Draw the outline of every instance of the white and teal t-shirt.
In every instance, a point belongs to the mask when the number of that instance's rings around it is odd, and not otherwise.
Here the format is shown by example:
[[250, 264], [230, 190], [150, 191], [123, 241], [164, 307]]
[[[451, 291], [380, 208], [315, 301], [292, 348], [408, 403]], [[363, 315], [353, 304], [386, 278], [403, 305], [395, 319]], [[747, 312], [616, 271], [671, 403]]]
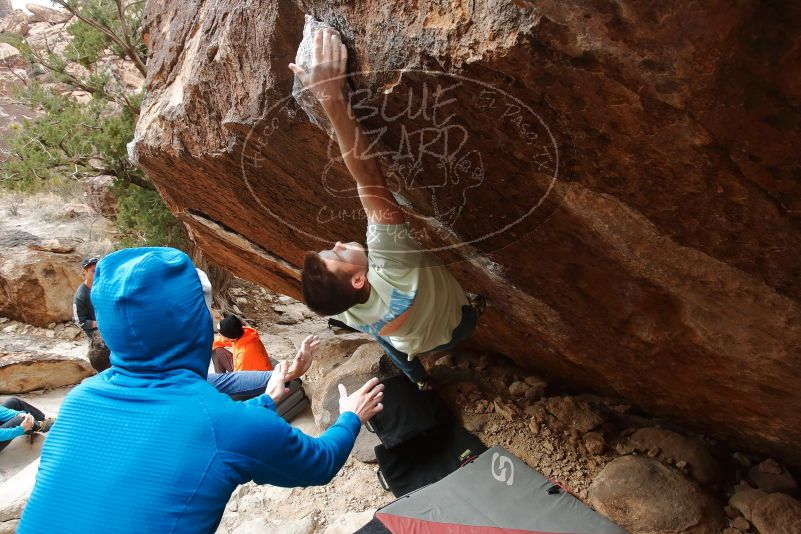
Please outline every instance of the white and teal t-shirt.
[[465, 294], [458, 282], [436, 256], [421, 249], [421, 245], [412, 236], [407, 223], [395, 225], [369, 224], [367, 229], [368, 265], [367, 277], [372, 287], [368, 301], [354, 306], [335, 317], [355, 329], [386, 338], [396, 348], [412, 357], [428, 351], [451, 341], [453, 331], [461, 321], [463, 305], [469, 304]]

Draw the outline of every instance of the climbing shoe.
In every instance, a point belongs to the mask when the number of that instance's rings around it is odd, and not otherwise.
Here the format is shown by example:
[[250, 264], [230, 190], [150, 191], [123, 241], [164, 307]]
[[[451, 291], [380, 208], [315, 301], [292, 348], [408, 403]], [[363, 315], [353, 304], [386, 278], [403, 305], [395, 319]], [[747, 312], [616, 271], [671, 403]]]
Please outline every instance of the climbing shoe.
[[431, 380], [428, 380], [424, 381], [416, 382], [417, 387], [421, 391], [432, 391], [434, 390], [434, 386]]
[[46, 433], [50, 430], [53, 425], [56, 419], [48, 417], [41, 421], [35, 421], [33, 428], [33, 432]]

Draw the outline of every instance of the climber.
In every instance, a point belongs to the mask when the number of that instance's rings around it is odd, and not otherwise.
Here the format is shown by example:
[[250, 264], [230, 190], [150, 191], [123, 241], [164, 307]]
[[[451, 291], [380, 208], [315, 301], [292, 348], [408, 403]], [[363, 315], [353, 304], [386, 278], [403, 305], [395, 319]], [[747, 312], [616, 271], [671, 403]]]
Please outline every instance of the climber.
[[293, 63], [288, 66], [321, 104], [334, 128], [344, 162], [355, 180], [362, 205], [367, 217], [367, 250], [357, 242], [337, 242], [332, 249], [306, 253], [302, 275], [302, 288], [306, 304], [318, 314], [334, 317], [350, 326], [373, 335], [397, 367], [422, 389], [431, 388], [430, 378], [417, 357], [424, 353], [451, 347], [469, 336], [485, 306], [484, 299], [480, 296], [469, 299], [456, 280], [434, 255], [424, 250], [411, 234], [403, 211], [389, 189], [376, 157], [369, 156], [372, 144], [360, 127], [344, 94], [346, 76], [347, 51], [336, 30], [326, 29], [315, 32], [312, 65], [309, 73]]
[[287, 395], [285, 363], [275, 366], [264, 394], [243, 403], [234, 402], [214, 389], [206, 380], [212, 339], [212, 319], [206, 304], [200, 278], [187, 254], [171, 248], [120, 249], [99, 261], [91, 294], [99, 326], [111, 351], [111, 368], [77, 385], [64, 399], [57, 422], [44, 444], [36, 482], [16, 532], [22, 534], [48, 531], [72, 533], [215, 532], [233, 489], [249, 481], [286, 487], [327, 484], [343, 465], [363, 424], [382, 409], [382, 387], [374, 377], [351, 395], [340, 385], [340, 417], [316, 439], [287, 424], [275, 411], [275, 402]]
[[85, 280], [76, 291], [73, 300], [73, 320], [82, 329], [89, 339], [89, 348], [87, 354], [90, 364], [97, 372], [101, 372], [109, 367], [109, 351], [99, 332], [93, 306], [90, 297], [96, 266], [100, 258], [95, 256], [82, 261], [82, 274]]
[[0, 452], [7, 447], [13, 439], [24, 434], [29, 434], [33, 432], [44, 433], [48, 432], [56, 419], [45, 417], [44, 413], [28, 403], [15, 397], [10, 397], [4, 401], [0, 407]]

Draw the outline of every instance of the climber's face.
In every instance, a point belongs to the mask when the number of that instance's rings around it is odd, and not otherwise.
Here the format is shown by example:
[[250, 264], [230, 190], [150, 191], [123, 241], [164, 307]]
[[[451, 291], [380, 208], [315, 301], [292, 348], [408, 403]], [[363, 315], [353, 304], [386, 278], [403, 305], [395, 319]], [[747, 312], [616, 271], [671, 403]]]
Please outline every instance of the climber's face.
[[362, 279], [366, 279], [367, 267], [367, 257], [366, 252], [363, 246], [357, 242], [342, 243], [338, 241], [331, 249], [322, 251], [318, 254], [323, 260], [328, 270], [337, 277], [341, 277], [346, 275], [352, 278], [354, 287], [358, 289], [362, 284]]

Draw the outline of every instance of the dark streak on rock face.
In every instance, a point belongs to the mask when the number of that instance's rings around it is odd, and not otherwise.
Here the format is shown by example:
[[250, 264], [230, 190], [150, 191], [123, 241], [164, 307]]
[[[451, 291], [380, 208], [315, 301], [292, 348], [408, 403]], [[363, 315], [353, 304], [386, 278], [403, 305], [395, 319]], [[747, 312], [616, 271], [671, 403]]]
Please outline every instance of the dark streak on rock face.
[[40, 238], [27, 232], [20, 230], [13, 230], [9, 231], [0, 232], [0, 247], [8, 248], [32, 244], [37, 244], [40, 240]]
[[[348, 3], [247, 1], [153, 3], [146, 18], [150, 50], [147, 97], [138, 128], [134, 153], [177, 214], [195, 210], [225, 227], [220, 233], [182, 214], [209, 257], [241, 276], [298, 297], [297, 277], [270, 257], [300, 266], [304, 250], [321, 248], [325, 240], [362, 238], [364, 223], [353, 195], [333, 195], [323, 187], [323, 167], [329, 160], [330, 141], [291, 100], [274, 116], [266, 112], [292, 93], [286, 64], [294, 59], [306, 12], [338, 28], [348, 44], [353, 71], [381, 71], [409, 67], [447, 71], [492, 86], [525, 103], [549, 126], [559, 150], [559, 179], [541, 206], [521, 226], [465, 247], [440, 252], [467, 289], [484, 293], [492, 304], [474, 341], [563, 382], [619, 394], [653, 412], [720, 436], [773, 451], [800, 465], [801, 379], [801, 165], [798, 149], [801, 144], [801, 50], [796, 43], [801, 7], [793, 3], [545, 1], [417, 5], [368, 1]], [[466, 149], [479, 149], [485, 173], [481, 185], [467, 191], [446, 187], [434, 197], [396, 175], [392, 180], [416, 214], [440, 214], [462, 241], [483, 235], [542, 195], [549, 175], [503, 116], [503, 108], [489, 116], [475, 105], [464, 105], [454, 120], [470, 134]], [[401, 113], [408, 90], [421, 94], [423, 75], [364, 74], [353, 79], [353, 90], [391, 89], [388, 113]], [[326, 185], [347, 187], [350, 180], [342, 164], [333, 164], [325, 176]], [[420, 178], [426, 186], [437, 176], [436, 158], [427, 157]], [[452, 242], [438, 232], [422, 233], [427, 246], [442, 246]], [[398, 146], [402, 131], [389, 129], [381, 146]], [[474, 102], [476, 89], [464, 86], [454, 91], [460, 100]], [[382, 127], [385, 120], [375, 116], [364, 120], [371, 129]], [[403, 125], [418, 130], [426, 120], [411, 117]], [[433, 230], [430, 221], [417, 220], [417, 230]], [[479, 163], [468, 158], [461, 170], [474, 170]], [[459, 215], [448, 220], [449, 209], [462, 205]], [[318, 218], [321, 208], [336, 216]], [[270, 131], [273, 116], [281, 126]]]

